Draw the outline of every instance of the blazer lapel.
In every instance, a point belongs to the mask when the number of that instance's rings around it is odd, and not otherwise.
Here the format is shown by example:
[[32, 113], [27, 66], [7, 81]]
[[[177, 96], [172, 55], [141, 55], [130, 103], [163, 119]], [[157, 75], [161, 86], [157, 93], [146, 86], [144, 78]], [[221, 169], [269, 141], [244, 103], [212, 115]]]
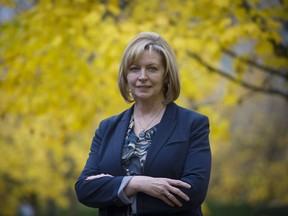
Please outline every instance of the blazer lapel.
[[116, 165], [119, 172], [119, 173], [124, 174], [121, 166], [122, 154], [122, 150], [125, 140], [126, 134], [130, 120], [132, 112], [133, 112], [133, 105], [131, 108], [126, 111], [122, 117], [117, 125], [113, 142], [114, 148], [113, 157], [115, 157], [110, 159], [118, 162], [115, 162], [115, 167]]
[[144, 167], [144, 174], [147, 174], [151, 166], [154, 159], [157, 155], [158, 153], [167, 141], [170, 136], [175, 128], [177, 122], [176, 121], [176, 117], [177, 105], [174, 103], [169, 103], [171, 104], [167, 105], [166, 110], [158, 127], [157, 133], [156, 133], [149, 150], [146, 159]]

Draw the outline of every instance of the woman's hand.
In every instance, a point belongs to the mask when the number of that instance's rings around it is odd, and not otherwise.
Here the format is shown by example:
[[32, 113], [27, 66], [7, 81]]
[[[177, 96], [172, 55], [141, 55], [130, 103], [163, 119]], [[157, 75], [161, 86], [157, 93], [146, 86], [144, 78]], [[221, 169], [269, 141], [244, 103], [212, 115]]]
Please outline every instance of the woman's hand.
[[107, 176], [114, 177], [111, 175], [102, 173], [102, 174], [95, 175], [89, 176], [85, 179], [87, 180], [91, 180], [103, 177]]
[[176, 180], [167, 178], [156, 178], [145, 176], [134, 176], [125, 188], [124, 191], [127, 196], [129, 196], [133, 195], [138, 192], [142, 192], [153, 197], [160, 199], [170, 206], [172, 206], [172, 207], [176, 205], [180, 207], [182, 206], [182, 203], [177, 199], [175, 195], [176, 195], [187, 201], [189, 201], [189, 197], [178, 188], [180, 187], [188, 189], [192, 187], [189, 184], [184, 182], [180, 180]]

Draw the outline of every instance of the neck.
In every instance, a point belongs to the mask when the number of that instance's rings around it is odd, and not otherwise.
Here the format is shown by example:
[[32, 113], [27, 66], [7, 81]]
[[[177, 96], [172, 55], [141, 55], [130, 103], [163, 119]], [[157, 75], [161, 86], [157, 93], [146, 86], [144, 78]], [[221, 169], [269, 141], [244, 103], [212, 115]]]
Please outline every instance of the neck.
[[143, 106], [143, 104], [135, 103], [133, 116], [134, 118], [135, 125], [134, 126], [134, 131], [139, 137], [143, 138], [146, 134], [146, 130], [147, 130], [160, 122], [165, 110], [165, 106], [161, 103], [156, 103], [152, 105], [146, 106], [148, 105]]
[[165, 107], [162, 102], [146, 103], [139, 102], [135, 102], [135, 105], [134, 110], [136, 110], [136, 112], [142, 115], [147, 115], [151, 114], [152, 115], [161, 110]]

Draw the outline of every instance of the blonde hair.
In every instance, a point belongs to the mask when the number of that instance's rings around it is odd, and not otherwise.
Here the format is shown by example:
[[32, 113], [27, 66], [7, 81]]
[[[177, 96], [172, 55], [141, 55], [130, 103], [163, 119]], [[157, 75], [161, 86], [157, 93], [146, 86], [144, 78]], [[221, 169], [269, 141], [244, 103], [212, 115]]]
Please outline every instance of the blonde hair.
[[130, 94], [128, 84], [127, 77], [129, 68], [139, 57], [145, 50], [156, 51], [161, 55], [163, 63], [165, 69], [164, 78], [164, 95], [165, 99], [164, 104], [168, 104], [172, 102], [178, 98], [180, 93], [180, 80], [179, 75], [178, 68], [175, 55], [173, 51], [169, 45], [161, 36], [156, 33], [152, 32], [142, 32], [134, 37], [131, 41], [126, 48], [122, 57], [118, 75], [118, 84], [121, 94], [125, 101], [130, 103], [134, 101], [134, 97]]

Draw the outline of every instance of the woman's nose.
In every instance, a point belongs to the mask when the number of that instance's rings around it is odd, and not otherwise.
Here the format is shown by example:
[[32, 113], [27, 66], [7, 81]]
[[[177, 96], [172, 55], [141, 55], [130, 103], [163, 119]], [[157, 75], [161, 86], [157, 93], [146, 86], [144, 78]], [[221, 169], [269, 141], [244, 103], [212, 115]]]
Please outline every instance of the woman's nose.
[[143, 68], [142, 67], [141, 72], [139, 76], [139, 80], [142, 81], [147, 80], [147, 77], [146, 70], [147, 69]]

